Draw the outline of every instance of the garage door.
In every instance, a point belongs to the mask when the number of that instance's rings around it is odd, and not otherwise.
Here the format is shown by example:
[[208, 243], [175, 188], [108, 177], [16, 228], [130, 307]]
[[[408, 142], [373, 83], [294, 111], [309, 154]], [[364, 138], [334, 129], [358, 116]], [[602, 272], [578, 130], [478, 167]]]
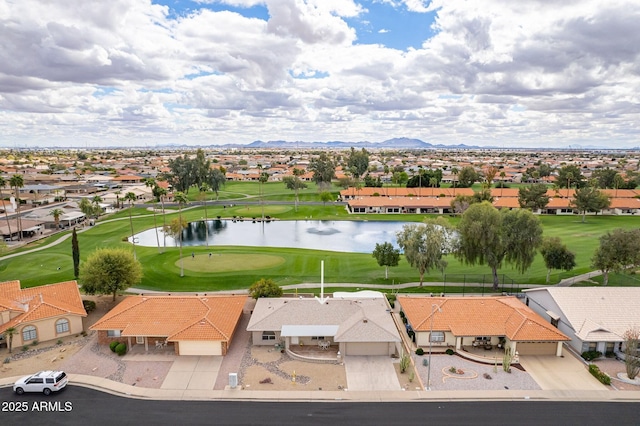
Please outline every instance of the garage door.
[[548, 343], [528, 342], [518, 342], [516, 348], [517, 352], [521, 355], [555, 355], [556, 353], [557, 343], [553, 342]]
[[221, 342], [217, 341], [179, 341], [179, 355], [222, 355]]
[[389, 355], [388, 350], [388, 343], [346, 343], [346, 355]]

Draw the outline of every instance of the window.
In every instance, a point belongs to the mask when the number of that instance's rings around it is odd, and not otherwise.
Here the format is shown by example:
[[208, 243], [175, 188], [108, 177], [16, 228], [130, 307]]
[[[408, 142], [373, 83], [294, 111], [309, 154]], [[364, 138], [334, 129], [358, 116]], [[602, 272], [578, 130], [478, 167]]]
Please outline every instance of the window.
[[323, 336], [313, 336], [312, 335], [311, 340], [323, 340], [326, 338]]
[[144, 344], [144, 336], [136, 336], [136, 344]]
[[33, 326], [27, 326], [23, 328], [22, 333], [22, 340], [24, 341], [35, 340], [37, 337], [37, 332], [35, 327]]
[[431, 337], [430, 341], [433, 342], [444, 342], [445, 338], [445, 336], [444, 332], [440, 331], [434, 331], [431, 333]]
[[275, 340], [275, 332], [273, 331], [264, 331], [262, 334], [262, 340], [264, 341], [271, 340]]
[[69, 321], [66, 319], [59, 319], [56, 323], [56, 333], [59, 334], [69, 332]]
[[595, 351], [597, 350], [597, 342], [583, 342], [582, 347], [582, 352], [586, 352]]
[[120, 337], [121, 335], [121, 331], [119, 330], [107, 330], [107, 336], [110, 337]]

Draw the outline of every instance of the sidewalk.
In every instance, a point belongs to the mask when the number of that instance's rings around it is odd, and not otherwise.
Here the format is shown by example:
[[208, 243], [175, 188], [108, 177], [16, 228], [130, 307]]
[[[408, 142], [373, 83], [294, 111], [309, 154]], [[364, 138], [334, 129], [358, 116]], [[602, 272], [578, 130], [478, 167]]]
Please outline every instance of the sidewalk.
[[[304, 401], [317, 402], [352, 401], [375, 402], [422, 401], [506, 401], [529, 400], [574, 401], [620, 401], [640, 401], [640, 391], [619, 392], [610, 390], [598, 391], [568, 391], [564, 390], [548, 391], [436, 391], [282, 391], [276, 392], [235, 389], [215, 390], [168, 390], [137, 387], [93, 376], [69, 374], [69, 381], [74, 385], [88, 388], [118, 396], [141, 399], [166, 400], [192, 400], [283, 401]], [[0, 388], [9, 387], [20, 377], [9, 377], [0, 379]]]

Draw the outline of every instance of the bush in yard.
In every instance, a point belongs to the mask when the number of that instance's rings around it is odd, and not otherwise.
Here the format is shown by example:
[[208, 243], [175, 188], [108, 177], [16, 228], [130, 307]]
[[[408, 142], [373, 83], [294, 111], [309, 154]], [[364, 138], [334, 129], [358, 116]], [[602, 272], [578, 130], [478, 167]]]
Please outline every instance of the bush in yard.
[[401, 318], [405, 318], [405, 313], [402, 311], [400, 311], [399, 314]]
[[90, 300], [83, 300], [83, 305], [86, 312], [89, 313], [95, 310], [96, 308], [96, 304], [94, 301]]
[[590, 361], [598, 358], [602, 356], [602, 353], [598, 351], [586, 351], [582, 353], [581, 357], [587, 361]]
[[424, 350], [421, 348], [417, 348], [415, 352], [417, 356], [418, 355], [420, 356], [424, 355]]
[[117, 351], [116, 350], [116, 347], [121, 343], [117, 341], [112, 341], [109, 345], [110, 350], [113, 352]]
[[405, 373], [407, 369], [410, 365], [410, 359], [408, 355], [404, 354], [401, 358], [400, 363], [400, 371], [401, 373]]
[[123, 343], [119, 343], [115, 348], [115, 354], [116, 352], [119, 356], [123, 356], [126, 352], [127, 349], [125, 344]]
[[448, 355], [453, 355], [454, 353], [455, 352], [451, 349], [449, 348], [444, 352]]
[[606, 374], [599, 369], [599, 367], [595, 364], [590, 364], [589, 367], [589, 372], [595, 377], [602, 383], [606, 385], [610, 385], [611, 383], [611, 377]]

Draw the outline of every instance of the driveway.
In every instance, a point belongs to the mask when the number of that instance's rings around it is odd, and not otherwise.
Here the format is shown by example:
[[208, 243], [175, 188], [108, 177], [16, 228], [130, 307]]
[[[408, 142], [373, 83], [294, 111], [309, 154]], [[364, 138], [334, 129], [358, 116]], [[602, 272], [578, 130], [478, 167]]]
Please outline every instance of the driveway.
[[222, 356], [177, 356], [174, 361], [161, 386], [162, 389], [197, 390], [209, 390], [213, 389], [216, 381], [222, 360]]
[[587, 368], [571, 354], [565, 352], [564, 357], [548, 356], [520, 355], [520, 363], [543, 390], [607, 390], [607, 388], [588, 372]]
[[393, 361], [390, 357], [382, 356], [346, 356], [344, 361], [347, 379], [347, 387], [349, 391], [392, 391], [402, 390], [393, 365]]

